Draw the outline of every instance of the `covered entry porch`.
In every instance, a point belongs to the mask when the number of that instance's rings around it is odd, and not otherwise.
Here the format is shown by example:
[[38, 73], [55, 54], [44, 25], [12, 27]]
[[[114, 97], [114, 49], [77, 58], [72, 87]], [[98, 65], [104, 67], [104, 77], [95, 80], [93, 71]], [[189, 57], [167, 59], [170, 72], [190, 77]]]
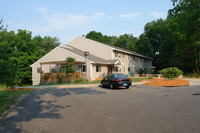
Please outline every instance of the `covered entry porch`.
[[85, 62], [83, 62], [75, 61], [73, 64], [75, 71], [75, 73], [67, 73], [66, 70], [68, 67], [69, 63], [65, 61], [53, 61], [49, 62], [42, 62], [40, 63], [40, 67], [38, 71], [39, 71], [40, 75], [40, 82], [41, 84], [58, 83], [67, 83], [73, 81], [73, 80], [86, 79], [85, 72], [86, 74], [86, 67]]

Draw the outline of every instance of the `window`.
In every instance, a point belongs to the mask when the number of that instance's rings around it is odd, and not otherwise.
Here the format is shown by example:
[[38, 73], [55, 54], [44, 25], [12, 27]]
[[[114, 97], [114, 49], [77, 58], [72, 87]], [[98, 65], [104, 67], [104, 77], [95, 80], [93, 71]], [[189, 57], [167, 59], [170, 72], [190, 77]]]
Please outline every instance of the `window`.
[[78, 72], [86, 72], [86, 68], [85, 65], [78, 65]]
[[40, 73], [41, 69], [40, 67], [37, 67], [37, 73]]
[[124, 54], [122, 54], [122, 58], [124, 58]]
[[118, 67], [116, 65], [114, 68], [114, 72], [118, 72]]
[[96, 72], [101, 72], [101, 66], [99, 65], [97, 66], [96, 67]]
[[115, 57], [118, 57], [118, 53], [116, 51], [115, 53]]
[[128, 67], [128, 72], [130, 72], [130, 67]]

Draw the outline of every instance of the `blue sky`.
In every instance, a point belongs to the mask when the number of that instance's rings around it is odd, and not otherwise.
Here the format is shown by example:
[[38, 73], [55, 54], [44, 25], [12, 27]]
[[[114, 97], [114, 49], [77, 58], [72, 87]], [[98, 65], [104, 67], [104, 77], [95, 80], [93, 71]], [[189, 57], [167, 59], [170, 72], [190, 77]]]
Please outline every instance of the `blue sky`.
[[36, 35], [58, 37], [61, 42], [65, 44], [77, 36], [84, 35], [93, 30], [100, 32], [105, 35], [113, 35], [118, 36], [126, 33], [131, 34], [137, 38], [143, 31], [145, 24], [153, 20], [161, 18], [166, 18], [169, 9], [173, 8], [171, 0], [101, 0], [97, 1], [93, 0], [0, 0], [0, 18], [3, 18], [4, 25], [8, 25], [8, 30], [26, 29], [27, 30], [32, 31], [33, 36]]

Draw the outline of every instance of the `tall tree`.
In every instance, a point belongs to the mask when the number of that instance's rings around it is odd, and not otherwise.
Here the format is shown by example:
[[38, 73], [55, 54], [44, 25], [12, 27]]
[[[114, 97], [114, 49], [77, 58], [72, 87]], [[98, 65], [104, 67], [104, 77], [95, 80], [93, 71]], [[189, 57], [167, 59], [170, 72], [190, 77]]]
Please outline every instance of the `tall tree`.
[[86, 38], [94, 40], [100, 42], [107, 44], [115, 44], [115, 42], [117, 39], [117, 37], [113, 36], [111, 36], [103, 35], [101, 32], [91, 31], [86, 35]]
[[58, 45], [58, 40], [57, 38], [45, 37], [43, 38], [39, 36], [34, 37], [33, 39], [32, 34], [30, 31], [22, 30], [18, 30], [16, 34], [14, 31], [8, 31], [1, 29], [0, 32], [0, 68], [1, 66], [0, 73], [0, 83], [5, 84], [8, 86], [20, 85], [27, 84], [31, 84], [31, 74], [32, 74], [30, 65], [34, 63], [35, 61], [48, 52], [56, 46]]
[[114, 44], [115, 46], [123, 48], [129, 50], [133, 51], [137, 51], [136, 42], [139, 40], [131, 34], [123, 34], [125, 35], [121, 35], [119, 36]]
[[181, 35], [181, 39], [176, 45], [177, 50], [176, 53], [176, 57], [182, 57], [177, 61], [182, 62], [191, 62], [189, 63], [181, 63], [184, 65], [180, 66], [187, 71], [189, 71], [193, 70], [199, 73], [200, 71], [200, 1], [198, 0], [172, 0], [173, 3], [175, 7], [173, 9], [169, 10], [168, 17], [168, 19], [173, 19], [178, 25], [178, 30], [180, 37]]

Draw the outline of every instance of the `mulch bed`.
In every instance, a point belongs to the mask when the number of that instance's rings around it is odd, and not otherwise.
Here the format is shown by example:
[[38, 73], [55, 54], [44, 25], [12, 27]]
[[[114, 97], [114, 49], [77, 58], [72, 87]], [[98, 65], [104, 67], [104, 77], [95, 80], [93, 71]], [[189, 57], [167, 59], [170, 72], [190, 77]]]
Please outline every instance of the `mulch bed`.
[[10, 91], [14, 91], [27, 90], [33, 90], [35, 88], [14, 88], [12, 89], [7, 90]]
[[179, 79], [167, 80], [162, 80], [164, 79], [158, 81], [152, 80], [148, 80], [153, 82], [151, 82], [143, 83], [146, 85], [153, 86], [168, 87], [170, 86], [171, 87], [185, 86], [189, 85], [189, 81], [183, 79]]

